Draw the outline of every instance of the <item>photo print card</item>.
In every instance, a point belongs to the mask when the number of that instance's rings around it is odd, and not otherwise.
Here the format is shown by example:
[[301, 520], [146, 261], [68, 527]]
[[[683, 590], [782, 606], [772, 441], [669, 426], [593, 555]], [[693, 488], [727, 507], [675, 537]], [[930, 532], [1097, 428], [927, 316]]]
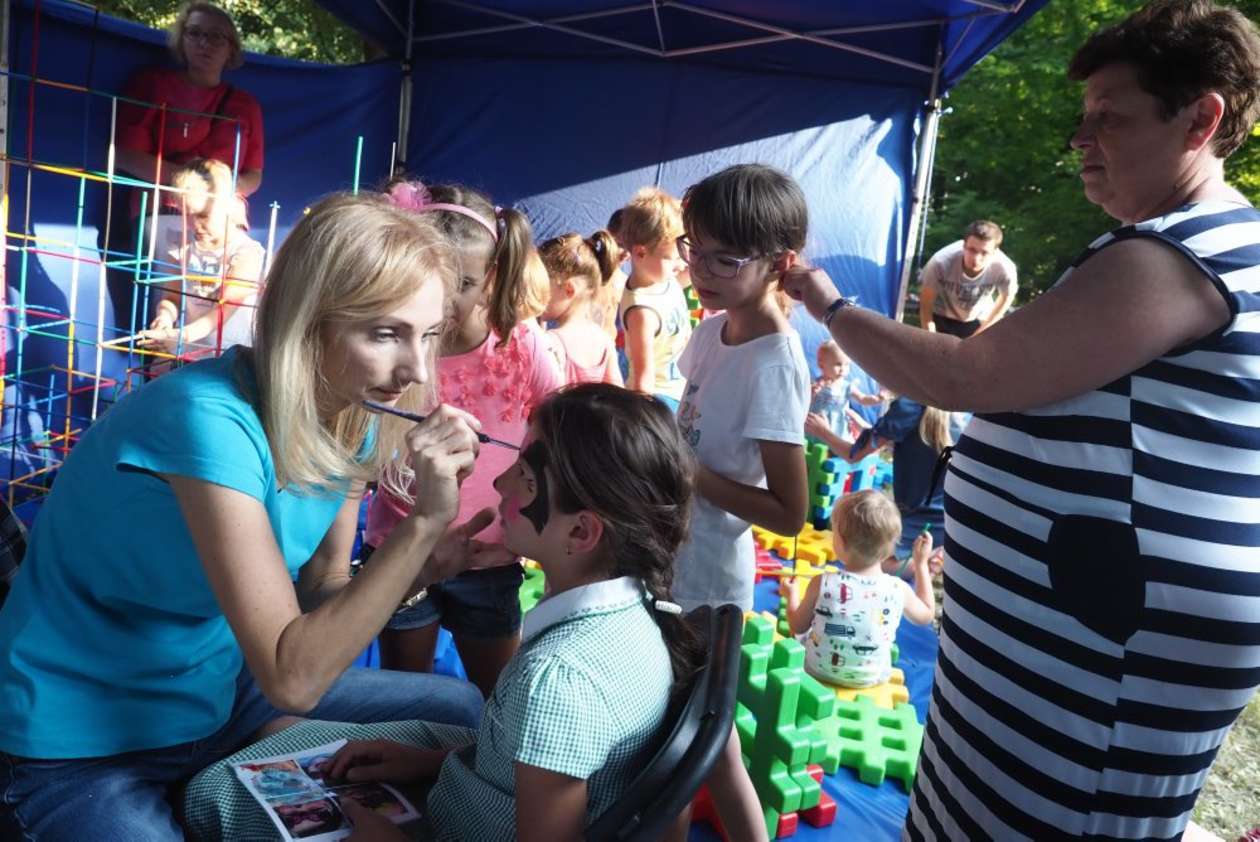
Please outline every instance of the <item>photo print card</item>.
[[343, 799], [350, 799], [398, 824], [417, 819], [420, 814], [403, 795], [389, 785], [375, 782], [341, 783], [327, 779], [326, 771], [333, 757], [346, 741], [340, 740], [300, 752], [249, 761], [232, 765], [237, 778], [262, 806], [286, 841], [321, 842], [347, 838], [353, 830], [339, 807]]

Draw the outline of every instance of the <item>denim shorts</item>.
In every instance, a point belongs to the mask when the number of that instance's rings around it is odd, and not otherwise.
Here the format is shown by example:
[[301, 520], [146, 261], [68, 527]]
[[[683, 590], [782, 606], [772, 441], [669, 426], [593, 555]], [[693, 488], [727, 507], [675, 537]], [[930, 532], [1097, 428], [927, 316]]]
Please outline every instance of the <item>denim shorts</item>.
[[[411, 607], [401, 609], [391, 617], [385, 628], [397, 631], [417, 629], [439, 622], [454, 635], [476, 638], [496, 638], [512, 636], [520, 629], [522, 615], [519, 599], [519, 590], [524, 577], [522, 564], [514, 563], [508, 565], [467, 571], [427, 588], [427, 596]], [[376, 548], [364, 544], [361, 554], [361, 562], [366, 563]]]

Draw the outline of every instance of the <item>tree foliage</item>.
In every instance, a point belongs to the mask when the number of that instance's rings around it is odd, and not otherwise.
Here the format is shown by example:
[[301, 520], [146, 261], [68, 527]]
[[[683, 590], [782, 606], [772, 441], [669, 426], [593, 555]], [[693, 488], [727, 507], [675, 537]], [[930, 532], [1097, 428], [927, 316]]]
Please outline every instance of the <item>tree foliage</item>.
[[[939, 248], [957, 239], [969, 221], [985, 217], [1001, 224], [1006, 234], [1002, 247], [1019, 266], [1022, 301], [1048, 288], [1087, 244], [1117, 223], [1084, 199], [1079, 174], [1079, 155], [1067, 146], [1079, 116], [1082, 85], [1068, 81], [1065, 71], [1073, 53], [1095, 29], [1117, 21], [1144, 4], [1139, 0], [1052, 0], [964, 78], [945, 101], [949, 111], [941, 118], [928, 231], [921, 262]], [[1227, 177], [1254, 202], [1260, 203], [1260, 138], [1254, 137], [1227, 162]], [[1260, 0], [1239, 0], [1234, 5], [1255, 20], [1260, 19]]]
[[[232, 15], [241, 34], [245, 49], [249, 51], [325, 63], [353, 63], [365, 60], [365, 46], [360, 36], [311, 0], [217, 0], [217, 4]], [[142, 23], [163, 30], [173, 23], [184, 0], [98, 0], [97, 5], [105, 13]]]

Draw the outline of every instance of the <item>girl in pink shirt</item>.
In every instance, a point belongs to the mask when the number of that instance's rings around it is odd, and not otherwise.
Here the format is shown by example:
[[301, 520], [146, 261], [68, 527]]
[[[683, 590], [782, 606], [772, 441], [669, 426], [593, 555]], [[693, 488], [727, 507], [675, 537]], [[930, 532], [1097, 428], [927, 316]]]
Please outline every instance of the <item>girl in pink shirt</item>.
[[616, 258], [620, 250], [612, 236], [607, 230], [600, 230], [585, 240], [577, 233], [569, 233], [547, 240], [538, 250], [551, 280], [551, 298], [542, 319], [557, 323], [550, 333], [568, 383], [603, 382], [623, 386], [615, 345], [609, 335], [593, 317], [593, 307], [602, 297], [603, 291], [617, 267]]
[[[518, 317], [525, 292], [525, 266], [533, 248], [531, 227], [523, 214], [511, 209], [498, 209], [483, 194], [458, 185], [426, 186], [417, 181], [400, 181], [387, 191], [396, 206], [418, 213], [430, 214], [455, 245], [460, 272], [457, 290], [449, 298], [450, 322], [436, 366], [441, 401], [467, 411], [482, 421], [482, 431], [495, 439], [517, 443], [524, 437], [531, 409], [562, 383], [537, 331], [530, 330]], [[428, 589], [426, 597], [396, 613], [381, 635], [382, 667], [426, 672], [432, 669], [439, 622], [451, 631], [468, 676], [488, 696], [501, 670], [518, 648], [521, 617], [518, 593], [523, 574], [518, 557], [502, 548], [502, 526], [497, 520], [477, 535], [481, 548], [469, 570]], [[462, 483], [460, 512], [453, 525], [462, 524], [499, 500], [491, 482], [519, 457], [516, 451], [487, 444], [481, 448], [473, 473]], [[378, 490], [368, 507], [364, 561], [410, 509], [412, 502]]]

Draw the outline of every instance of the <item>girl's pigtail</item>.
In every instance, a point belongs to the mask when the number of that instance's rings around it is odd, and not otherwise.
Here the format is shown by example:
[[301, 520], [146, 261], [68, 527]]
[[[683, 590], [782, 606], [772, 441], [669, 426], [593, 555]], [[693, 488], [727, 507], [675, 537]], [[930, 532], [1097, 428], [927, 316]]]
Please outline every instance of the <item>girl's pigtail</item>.
[[489, 297], [487, 318], [490, 326], [497, 334], [499, 348], [507, 342], [521, 318], [521, 312], [528, 296], [527, 267], [530, 253], [534, 250], [532, 228], [526, 216], [514, 208], [495, 209], [499, 225], [499, 238], [494, 252], [495, 274]]
[[645, 567], [643, 582], [649, 604], [649, 611], [660, 629], [663, 640], [669, 652], [672, 670], [675, 680], [674, 688], [676, 693], [689, 686], [691, 677], [702, 662], [704, 651], [703, 641], [686, 621], [679, 607], [671, 601], [669, 579], [672, 578], [672, 559]]
[[617, 265], [614, 259], [618, 249], [615, 239], [607, 230], [602, 229], [597, 231], [584, 241], [595, 255], [599, 270], [599, 286], [606, 285], [616, 271]]

